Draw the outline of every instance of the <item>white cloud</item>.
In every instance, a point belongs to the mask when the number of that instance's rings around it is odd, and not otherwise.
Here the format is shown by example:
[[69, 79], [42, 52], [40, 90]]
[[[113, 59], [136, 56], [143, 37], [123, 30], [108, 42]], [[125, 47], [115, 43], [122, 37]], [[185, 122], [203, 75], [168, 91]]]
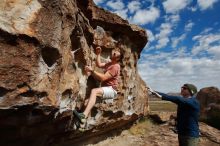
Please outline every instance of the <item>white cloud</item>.
[[[209, 32], [208, 34], [203, 34], [204, 32], [201, 33], [201, 34], [193, 37], [193, 39], [195, 42], [195, 44], [193, 48], [192, 47], [192, 51], [193, 55], [195, 55], [205, 51], [208, 51], [209, 52], [212, 47], [212, 50], [211, 52], [215, 52], [217, 51], [213, 51], [216, 49], [213, 50], [214, 47], [215, 49], [216, 45], [218, 49], [220, 44], [220, 33], [218, 33], [214, 34]], [[212, 53], [215, 56], [213, 57], [217, 57], [216, 55]]]
[[117, 1], [112, 0], [110, 1], [108, 1], [106, 5], [108, 6], [114, 10], [120, 10], [124, 9], [125, 5], [124, 4], [121, 0], [115, 0]]
[[209, 53], [213, 55], [215, 59], [220, 60], [220, 45], [215, 46], [211, 47], [208, 49], [208, 51]]
[[131, 13], [133, 13], [139, 9], [140, 9], [141, 3], [138, 1], [132, 1], [128, 4], [128, 8]]
[[151, 45], [154, 40], [155, 42], [155, 37], [153, 33], [151, 32], [153, 31], [151, 31], [147, 29], [146, 29], [148, 40], [148, 41], [144, 48], [143, 47], [143, 51], [149, 51], [154, 49], [156, 48], [152, 45]]
[[94, 1], [96, 5], [98, 5], [104, 2], [106, 0], [92, 0]]
[[193, 12], [197, 11], [197, 7], [190, 7], [189, 10], [191, 10]]
[[169, 39], [168, 37], [162, 37], [158, 40], [158, 44], [156, 46], [157, 49], [159, 49], [166, 46], [170, 40]]
[[174, 54], [175, 57], [186, 58], [184, 57], [190, 56], [188, 50], [187, 52], [187, 48], [185, 46], [181, 46], [183, 47], [178, 48], [176, 54]]
[[187, 31], [187, 32], [191, 31], [192, 28], [195, 24], [194, 23], [190, 21], [185, 27], [185, 31]]
[[164, 16], [166, 17], [165, 20], [166, 18], [166, 22], [174, 23], [175, 24], [179, 22], [180, 18], [181, 17], [177, 14], [173, 14], [175, 15]]
[[148, 10], [143, 10], [145, 9], [137, 10], [134, 16], [133, 17], [130, 21], [135, 24], [144, 25], [144, 24], [153, 23], [155, 22], [158, 17], [159, 19], [160, 13], [159, 9], [155, 8], [156, 7], [152, 7]]
[[[219, 76], [220, 68], [219, 69], [220, 63], [220, 34], [216, 33], [210, 33], [211, 29], [207, 28], [201, 33], [193, 38], [194, 41], [196, 41], [196, 45], [192, 48], [197, 48], [202, 49], [199, 51], [205, 51], [209, 54], [199, 58], [196, 53], [192, 54], [188, 52], [186, 47], [179, 48], [178, 50], [167, 53], [157, 51], [153, 54], [141, 54], [141, 57], [138, 63], [138, 70], [143, 80], [150, 86], [154, 89], [165, 93], [170, 92], [179, 92], [181, 86], [185, 83], [192, 83], [196, 85], [200, 89], [205, 87], [214, 86], [220, 88], [220, 80]], [[163, 30], [160, 32], [161, 38], [168, 36], [171, 32], [170, 28], [172, 24], [165, 24], [159, 28]], [[175, 38], [177, 42], [185, 37], [186, 34], [182, 34], [179, 38]], [[155, 35], [155, 39], [159, 38], [159, 34]], [[209, 56], [210, 55], [214, 56], [213, 58]]]
[[183, 34], [179, 37], [174, 37], [170, 40], [172, 40], [172, 47], [175, 48], [176, 48], [179, 43], [179, 42], [183, 41], [186, 37], [186, 34]]
[[160, 33], [155, 36], [158, 41], [158, 44], [156, 46], [157, 49], [159, 49], [166, 46], [169, 41], [170, 41], [169, 36], [170, 35], [172, 31], [171, 26], [172, 28], [172, 25], [168, 23], [163, 23], [162, 25], [161, 23], [160, 29]]
[[193, 65], [191, 59], [185, 58], [172, 58], [171, 60], [171, 57], [168, 61], [167, 65], [166, 63], [166, 67], [167, 67], [172, 70], [172, 75], [171, 73], [172, 77], [174, 75], [183, 76], [192, 75], [193, 73]]
[[214, 3], [215, 3], [219, 0], [198, 0], [197, 3], [198, 1], [198, 5], [201, 10], [205, 10], [213, 7]]
[[146, 30], [148, 38], [149, 43], [150, 42], [152, 42], [156, 39], [155, 38], [153, 34], [150, 30]]
[[186, 23], [184, 30], [187, 32], [185, 33], [180, 36], [171, 38], [172, 42], [172, 48], [176, 48], [178, 46], [179, 42], [183, 41], [186, 37], [188, 32], [191, 31], [191, 30], [194, 25], [194, 23], [190, 21], [187, 25]]
[[200, 34], [205, 34], [213, 30], [213, 28], [205, 28], [203, 32]]
[[169, 13], [177, 13], [181, 10], [185, 8], [191, 1], [192, 0], [165, 0], [167, 1], [163, 2], [163, 6], [166, 12]]
[[123, 10], [118, 10], [113, 12], [120, 16], [124, 19], [128, 19], [128, 14], [127, 16], [128, 9], [121, 9]]
[[175, 52], [170, 52], [169, 54], [165, 53], [161, 53], [156, 55], [151, 55], [144, 57], [144, 55], [142, 55], [144, 61], [140, 61], [138, 65], [138, 69], [141, 76], [146, 83], [154, 89], [158, 91], [161, 91], [166, 93], [169, 92], [179, 92], [180, 90], [181, 85], [185, 83], [191, 83], [195, 84], [198, 88], [198, 89], [209, 86], [215, 86], [220, 87], [220, 80], [219, 76], [220, 68], [216, 67], [220, 65], [220, 60], [213, 60], [206, 58], [194, 59], [191, 57], [180, 58], [180, 57], [175, 58], [174, 56]]

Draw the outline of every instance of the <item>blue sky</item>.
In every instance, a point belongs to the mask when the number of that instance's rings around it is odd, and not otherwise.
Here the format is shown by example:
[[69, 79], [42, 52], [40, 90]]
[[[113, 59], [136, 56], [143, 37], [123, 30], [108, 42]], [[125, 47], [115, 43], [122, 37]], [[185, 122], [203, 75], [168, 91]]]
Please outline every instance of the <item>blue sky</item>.
[[164, 92], [178, 92], [182, 84], [187, 83], [193, 83], [200, 89], [204, 87], [213, 86], [220, 88], [220, 10], [220, 0], [143, 0], [93, 0], [97, 5], [117, 14], [131, 23], [138, 25], [146, 29], [149, 38], [149, 42], [144, 48], [138, 63], [138, 71], [144, 81], [153, 89]]

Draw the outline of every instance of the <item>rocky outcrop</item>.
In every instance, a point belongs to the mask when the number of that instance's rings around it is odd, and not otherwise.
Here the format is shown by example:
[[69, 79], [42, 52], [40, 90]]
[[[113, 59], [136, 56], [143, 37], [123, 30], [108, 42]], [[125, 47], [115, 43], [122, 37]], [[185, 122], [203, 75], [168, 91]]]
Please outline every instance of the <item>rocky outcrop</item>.
[[155, 121], [155, 122], [160, 123], [164, 123], [170, 121], [168, 122], [175, 123], [172, 125], [175, 125], [176, 121], [175, 122], [176, 118], [176, 112], [161, 111], [152, 111], [149, 113], [149, 117]]
[[206, 137], [211, 141], [219, 145], [220, 143], [220, 132], [219, 130], [212, 127], [208, 125], [205, 125], [207, 124], [201, 122], [200, 125], [199, 123], [201, 137]]
[[[136, 65], [141, 51], [147, 42], [147, 38], [144, 29], [131, 25], [125, 20], [116, 15], [98, 7], [90, 0], [17, 0], [15, 1], [3, 1], [0, 5], [0, 94], [0, 127], [1, 131], [0, 141], [0, 145], [14, 145], [18, 146], [31, 145], [41, 146], [52, 145], [65, 145], [74, 144], [74, 141], [97, 134], [100, 134], [109, 130], [123, 126], [137, 119], [139, 116], [147, 113], [148, 105], [148, 98], [144, 83], [138, 74]], [[82, 109], [84, 101], [88, 96], [92, 88], [97, 87], [98, 83], [92, 77], [88, 77], [84, 71], [84, 65], [93, 65], [96, 56], [93, 51], [95, 45], [99, 45], [103, 48], [102, 59], [107, 59], [110, 51], [115, 47], [119, 47], [123, 55], [121, 62], [121, 71], [119, 92], [117, 98], [109, 103], [101, 100], [97, 103], [88, 120], [87, 132], [82, 133], [78, 133], [74, 126], [75, 117], [71, 114], [73, 109]], [[100, 40], [96, 39], [98, 28], [102, 28], [104, 32]]]
[[201, 116], [201, 120], [203, 120], [207, 122], [213, 126], [217, 128], [220, 128], [220, 114], [219, 116], [220, 110], [220, 92], [218, 88], [214, 87], [208, 87], [200, 90], [197, 95], [198, 100], [200, 101], [201, 113], [200, 118]]

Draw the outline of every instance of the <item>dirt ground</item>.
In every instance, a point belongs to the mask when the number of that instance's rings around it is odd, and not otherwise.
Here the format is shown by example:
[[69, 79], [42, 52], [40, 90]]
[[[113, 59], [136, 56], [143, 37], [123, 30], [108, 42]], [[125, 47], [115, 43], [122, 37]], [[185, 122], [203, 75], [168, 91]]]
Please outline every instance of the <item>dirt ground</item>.
[[[178, 142], [177, 135], [172, 129], [174, 128], [167, 124], [153, 124], [150, 120], [146, 120], [143, 122], [141, 122], [131, 127], [130, 129], [122, 131], [121, 134], [117, 135], [113, 133], [108, 133], [108, 135], [104, 140], [95, 142], [92, 144], [85, 144], [85, 146], [178, 146]], [[200, 137], [199, 144], [199, 146], [220, 146], [220, 144], [214, 142], [206, 137]]]

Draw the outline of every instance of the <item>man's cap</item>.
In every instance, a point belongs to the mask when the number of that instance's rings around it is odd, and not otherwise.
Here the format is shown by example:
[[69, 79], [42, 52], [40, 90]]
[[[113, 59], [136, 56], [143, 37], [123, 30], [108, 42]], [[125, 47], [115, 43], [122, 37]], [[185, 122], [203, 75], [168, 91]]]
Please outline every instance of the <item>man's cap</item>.
[[191, 95], [193, 95], [197, 93], [197, 87], [195, 85], [191, 84], [187, 84], [189, 83], [182, 85], [186, 87], [187, 87], [188, 91], [189, 90]]

